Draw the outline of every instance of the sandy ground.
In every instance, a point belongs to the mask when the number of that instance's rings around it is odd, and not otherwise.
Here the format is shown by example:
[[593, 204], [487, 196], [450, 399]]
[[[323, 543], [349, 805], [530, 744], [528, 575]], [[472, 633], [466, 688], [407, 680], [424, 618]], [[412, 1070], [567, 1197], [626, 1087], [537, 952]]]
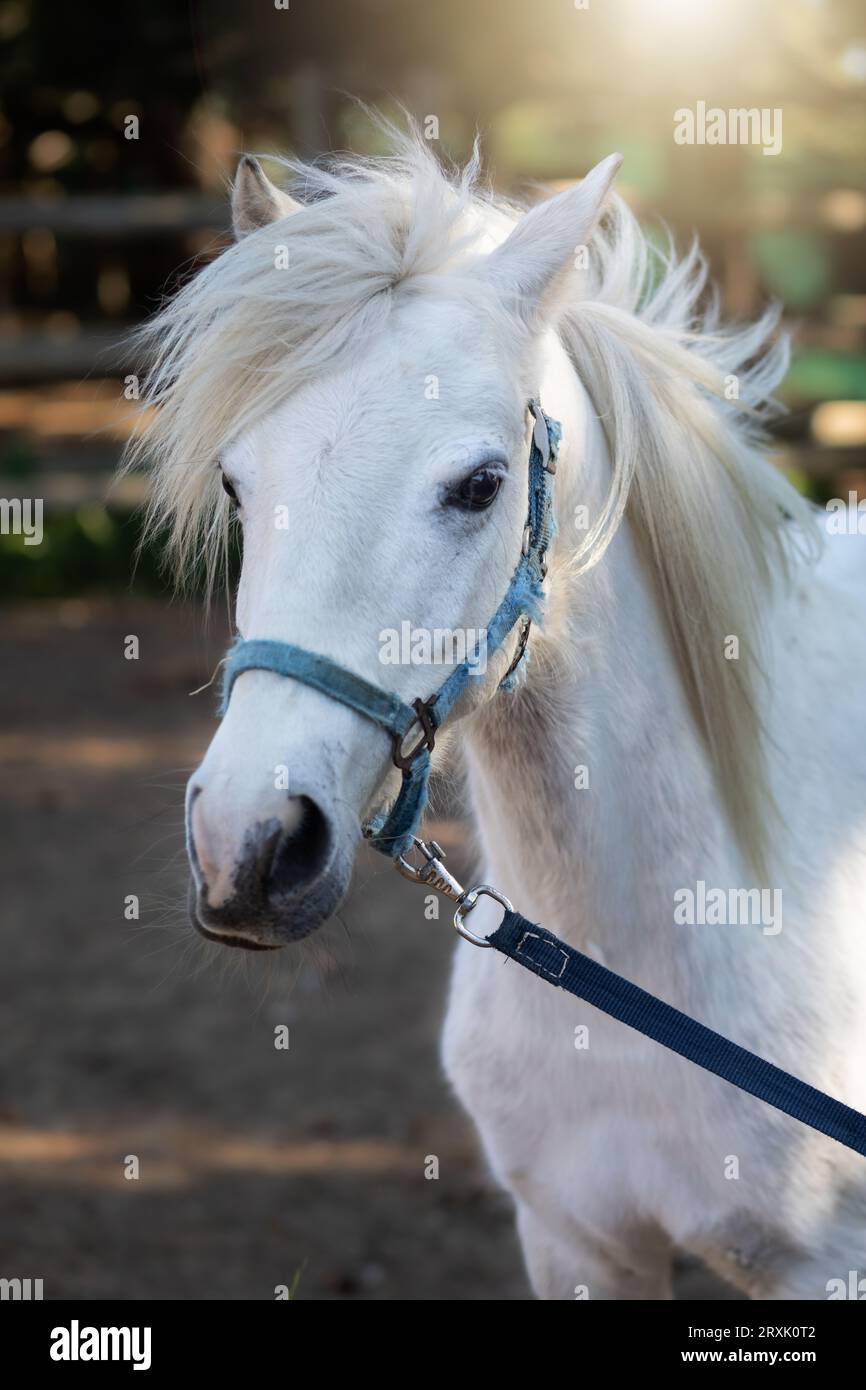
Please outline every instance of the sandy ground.
[[[70, 602], [8, 608], [2, 616], [4, 679], [0, 707], [4, 967], [0, 984], [3, 1060], [0, 1082], [0, 1276], [44, 1279], [45, 1298], [273, 1299], [276, 1285], [296, 1285], [298, 1299], [520, 1300], [529, 1298], [508, 1202], [488, 1181], [469, 1125], [449, 1093], [436, 1057], [452, 942], [448, 921], [424, 922], [413, 890], [373, 853], [362, 854], [351, 896], [337, 920], [292, 955], [249, 957], [201, 942], [186, 924], [181, 808], [184, 781], [206, 745], [213, 726], [214, 694], [187, 695], [209, 677], [222, 646], [222, 624], [213, 620], [208, 639], [200, 613], [180, 606]], [[686, 1268], [679, 1281], [679, 1297], [726, 1297], [700, 1269]], [[460, 823], [443, 825], [456, 866], [461, 864]], [[127, 633], [140, 637], [140, 661], [122, 657]], [[124, 899], [139, 896], [140, 921], [124, 920]], [[429, 1155], [439, 1159], [439, 1180], [424, 1178]], [[289, 1049], [274, 1048], [278, 1026], [288, 1026]]]

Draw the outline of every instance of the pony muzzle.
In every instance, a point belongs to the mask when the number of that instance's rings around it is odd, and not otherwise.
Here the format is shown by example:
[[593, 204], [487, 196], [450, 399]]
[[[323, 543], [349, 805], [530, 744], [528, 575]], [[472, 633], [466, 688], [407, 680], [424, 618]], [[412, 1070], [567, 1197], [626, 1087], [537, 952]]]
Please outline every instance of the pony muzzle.
[[208, 808], [208, 793], [193, 781], [189, 790], [187, 808], [187, 836], [191, 871], [189, 910], [193, 926], [202, 935], [221, 944], [248, 949], [274, 949], [307, 936], [332, 915], [347, 890], [351, 862], [339, 854], [333, 818], [321, 802], [308, 795], [286, 797], [278, 812], [253, 822], [245, 832], [239, 846], [233, 852], [221, 838], [219, 807]]

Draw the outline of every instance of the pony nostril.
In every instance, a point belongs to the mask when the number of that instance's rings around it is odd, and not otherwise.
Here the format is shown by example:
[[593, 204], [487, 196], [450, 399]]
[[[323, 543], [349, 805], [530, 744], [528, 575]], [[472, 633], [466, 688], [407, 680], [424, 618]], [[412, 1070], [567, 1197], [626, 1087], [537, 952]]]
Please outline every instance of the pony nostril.
[[330, 853], [331, 837], [328, 821], [318, 805], [310, 798], [303, 796], [296, 800], [300, 818], [296, 829], [281, 836], [275, 848], [267, 881], [268, 897], [279, 897], [293, 892], [316, 879], [325, 867]]

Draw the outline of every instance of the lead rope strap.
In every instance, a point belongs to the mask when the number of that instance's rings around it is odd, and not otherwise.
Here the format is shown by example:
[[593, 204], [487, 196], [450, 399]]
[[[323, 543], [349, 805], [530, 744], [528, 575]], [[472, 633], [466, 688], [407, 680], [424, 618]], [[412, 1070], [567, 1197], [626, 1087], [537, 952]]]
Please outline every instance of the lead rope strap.
[[551, 933], [508, 908], [499, 927], [485, 939], [486, 943], [544, 980], [564, 990], [746, 1092], [866, 1157], [866, 1116], [726, 1038], [605, 967], [597, 961], [567, 945]]
[[[453, 924], [460, 935], [477, 947], [493, 948], [542, 979], [587, 1002], [622, 1023], [735, 1086], [866, 1157], [866, 1116], [719, 1034], [577, 950], [514, 910], [508, 899], [488, 884], [466, 890], [444, 865], [445, 853], [437, 843], [414, 838], [414, 860], [401, 855], [396, 866], [407, 879], [437, 890], [457, 904]], [[498, 928], [486, 938], [475, 933], [465, 922], [483, 895], [494, 900], [506, 910]]]

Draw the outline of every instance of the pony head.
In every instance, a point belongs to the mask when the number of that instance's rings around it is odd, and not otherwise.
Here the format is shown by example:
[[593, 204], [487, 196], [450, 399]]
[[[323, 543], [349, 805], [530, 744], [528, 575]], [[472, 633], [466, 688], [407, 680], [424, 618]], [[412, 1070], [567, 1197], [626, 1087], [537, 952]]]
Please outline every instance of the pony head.
[[[675, 661], [733, 833], [759, 868], [772, 816], [761, 725], [761, 617], [770, 584], [786, 567], [792, 519], [807, 539], [814, 528], [805, 503], [758, 454], [763, 414], [788, 361], [774, 309], [752, 325], [723, 329], [696, 245], [680, 260], [653, 245], [611, 186], [620, 156], [609, 156], [576, 185], [522, 213], [479, 189], [477, 152], [461, 174], [446, 175], [422, 138], [391, 131], [397, 154], [379, 161], [346, 160], [327, 167], [290, 164], [301, 202], [272, 185], [254, 160], [242, 159], [232, 194], [236, 242], [194, 278], [143, 331], [153, 361], [145, 399], [154, 407], [131, 455], [153, 462], [149, 528], [165, 528], [176, 574], [204, 567], [211, 582], [233, 526], [242, 529], [243, 563], [235, 607], [240, 637], [283, 641], [319, 654], [409, 703], [430, 697], [483, 634], [515, 571], [527, 516], [528, 401], [535, 396], [564, 425], [557, 495], [561, 536], [552, 552], [546, 624], [527, 685], [510, 709], [554, 710], [558, 697], [539, 680], [583, 667], [613, 590], [594, 573], [626, 513], [649, 592], [667, 629], [666, 650]], [[187, 814], [192, 920], [201, 932], [229, 944], [268, 948], [305, 936], [335, 911], [347, 888], [362, 825], [397, 789], [388, 734], [328, 695], [266, 670], [240, 674], [223, 719], [188, 788]], [[479, 674], [451, 720], [495, 732], [487, 714], [519, 640], [516, 629]], [[571, 551], [562, 538], [576, 502], [593, 520]], [[722, 655], [727, 634], [736, 634], [743, 659], [728, 662]]]
[[[231, 196], [236, 243], [194, 279], [146, 331], [157, 356], [149, 385], [157, 419], [146, 442], [157, 457], [152, 514], [167, 522], [179, 566], [193, 557], [210, 565], [229, 524], [242, 527], [242, 566], [236, 601], [236, 628], [242, 638], [276, 639], [321, 653], [408, 702], [430, 695], [465, 656], [473, 652], [506, 589], [519, 557], [527, 515], [528, 399], [537, 395], [546, 369], [545, 334], [575, 252], [591, 235], [620, 158], [609, 157], [579, 184], [518, 220], [475, 193], [476, 164], [452, 182], [419, 142], [407, 142], [399, 159], [326, 171], [305, 169], [309, 197], [303, 206], [270, 183], [255, 160], [242, 159]], [[205, 935], [233, 945], [267, 949], [307, 935], [334, 912], [346, 891], [364, 818], [394, 792], [390, 742], [369, 720], [311, 688], [262, 670], [238, 677], [224, 716], [187, 792], [192, 922]], [[484, 669], [457, 713], [465, 715], [492, 696], [514, 652], [516, 632]]]

